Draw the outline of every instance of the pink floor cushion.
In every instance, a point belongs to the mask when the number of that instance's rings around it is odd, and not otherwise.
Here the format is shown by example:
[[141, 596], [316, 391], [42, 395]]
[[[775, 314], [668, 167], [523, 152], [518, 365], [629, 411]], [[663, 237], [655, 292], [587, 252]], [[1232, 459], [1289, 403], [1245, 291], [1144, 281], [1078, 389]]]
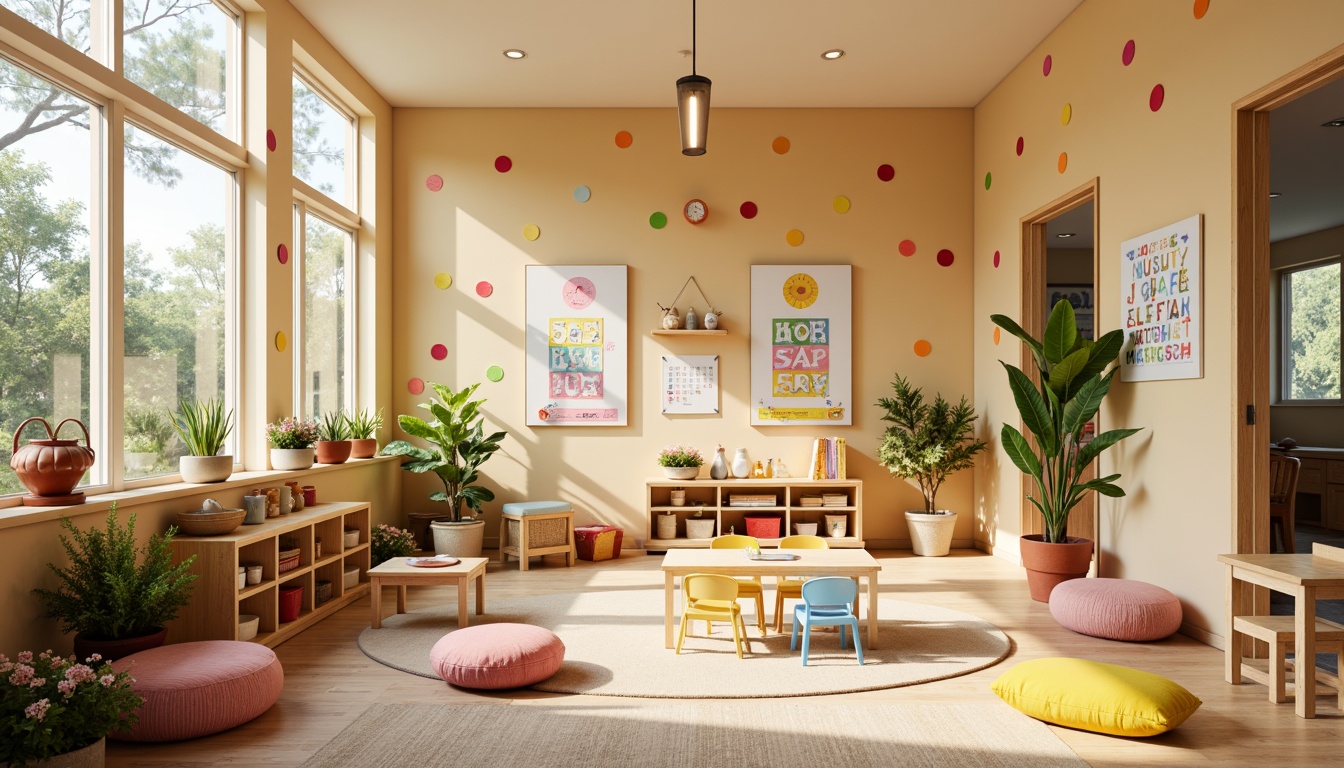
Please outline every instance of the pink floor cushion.
[[1052, 616], [1063, 626], [1078, 633], [1107, 639], [1127, 641], [1151, 641], [1166, 638], [1177, 631], [1182, 621], [1182, 607], [1177, 597], [1165, 588], [1139, 581], [1107, 578], [1080, 578], [1066, 581], [1055, 587], [1050, 596], [1049, 606]]
[[139, 720], [129, 733], [113, 733], [108, 738], [125, 741], [156, 742], [197, 738], [226, 730], [252, 720], [266, 711], [279, 699], [285, 674], [273, 650], [257, 643], [232, 641], [200, 641], [163, 646], [127, 656], [112, 663], [115, 669], [129, 671], [134, 679], [133, 688], [145, 701], [137, 713]]
[[430, 653], [431, 666], [439, 676], [452, 685], [473, 689], [504, 689], [524, 687], [547, 679], [558, 671], [564, 660], [565, 647], [561, 640], [549, 630], [531, 625], [511, 623], [495, 623], [468, 627], [451, 632], [438, 641]]

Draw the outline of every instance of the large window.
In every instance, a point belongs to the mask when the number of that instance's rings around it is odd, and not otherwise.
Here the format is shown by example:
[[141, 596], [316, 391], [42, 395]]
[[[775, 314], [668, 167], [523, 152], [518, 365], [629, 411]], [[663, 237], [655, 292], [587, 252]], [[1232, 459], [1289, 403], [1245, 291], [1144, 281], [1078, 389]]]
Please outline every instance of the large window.
[[348, 114], [323, 97], [299, 75], [293, 77], [293, 161], [294, 175], [339, 204], [350, 208], [354, 207], [353, 192], [354, 186], [351, 179], [353, 153], [354, 121]]
[[[0, 0], [1, 5], [86, 55], [93, 53], [90, 46], [91, 41], [103, 38], [98, 34], [90, 34], [94, 17], [89, 0]], [[104, 63], [101, 50], [95, 58]]]
[[208, 0], [139, 0], [125, 3], [123, 18], [123, 71], [127, 78], [207, 126], [227, 136], [233, 136], [227, 113], [233, 107], [228, 98], [229, 62], [236, 20]]
[[352, 371], [351, 313], [347, 299], [354, 234], [328, 222], [299, 205], [299, 215], [303, 236], [303, 250], [300, 265], [302, 275], [301, 298], [301, 341], [298, 348], [298, 374], [299, 414], [318, 419], [323, 413], [351, 408], [353, 391], [349, 381]]
[[1341, 263], [1336, 261], [1285, 272], [1281, 279], [1282, 333], [1282, 399], [1290, 401], [1332, 401], [1341, 399], [1341, 293]]

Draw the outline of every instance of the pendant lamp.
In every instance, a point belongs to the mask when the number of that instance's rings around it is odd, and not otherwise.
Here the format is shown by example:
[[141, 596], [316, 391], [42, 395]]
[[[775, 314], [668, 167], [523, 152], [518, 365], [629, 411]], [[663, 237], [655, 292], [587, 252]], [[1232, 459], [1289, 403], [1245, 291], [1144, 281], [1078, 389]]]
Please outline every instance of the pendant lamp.
[[696, 74], [696, 0], [692, 0], [693, 4], [693, 32], [692, 51], [693, 71], [692, 75], [681, 77], [676, 81], [678, 114], [682, 149], [682, 154], [690, 156], [698, 156], [706, 154], [706, 148], [711, 82], [708, 78]]

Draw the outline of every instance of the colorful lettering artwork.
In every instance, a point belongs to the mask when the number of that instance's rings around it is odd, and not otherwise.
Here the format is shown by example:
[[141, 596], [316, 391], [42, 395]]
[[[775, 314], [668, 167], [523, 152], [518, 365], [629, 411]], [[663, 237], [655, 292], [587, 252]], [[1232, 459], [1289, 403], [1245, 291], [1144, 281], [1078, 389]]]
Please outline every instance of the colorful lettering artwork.
[[697, 356], [662, 356], [662, 414], [719, 414], [718, 355], [701, 355]]
[[851, 424], [851, 269], [848, 265], [788, 266], [752, 266], [752, 390], [751, 421], [752, 425], [805, 424]]
[[626, 333], [627, 268], [623, 266], [534, 266], [526, 267], [527, 297], [527, 322], [526, 409], [528, 425], [625, 425], [627, 418], [628, 355]]
[[550, 398], [581, 399], [601, 399], [603, 395], [603, 350], [602, 319], [551, 318], [550, 323], [549, 356], [550, 388]]
[[1122, 381], [1137, 381], [1197, 378], [1202, 377], [1202, 313], [1201, 308], [1202, 214], [1121, 243], [1120, 319], [1125, 335], [1125, 343], [1120, 356]]

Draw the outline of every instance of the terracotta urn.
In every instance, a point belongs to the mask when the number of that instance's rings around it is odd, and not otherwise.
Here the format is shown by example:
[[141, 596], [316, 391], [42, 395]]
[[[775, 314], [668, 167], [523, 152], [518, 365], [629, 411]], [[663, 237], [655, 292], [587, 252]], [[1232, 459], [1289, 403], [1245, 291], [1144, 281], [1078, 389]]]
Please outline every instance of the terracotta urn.
[[1092, 540], [1075, 537], [1067, 537], [1065, 542], [1057, 543], [1046, 542], [1041, 534], [1020, 536], [1020, 548], [1023, 564], [1026, 569], [1031, 599], [1049, 603], [1049, 597], [1055, 586], [1067, 580], [1085, 577], [1090, 569], [1093, 546]]
[[[77, 498], [71, 498], [71, 493], [85, 473], [94, 464], [95, 458], [89, 439], [87, 428], [77, 419], [69, 418], [60, 422], [54, 432], [44, 418], [33, 417], [24, 421], [15, 431], [10, 465], [21, 482], [34, 496], [24, 498], [25, 505], [62, 504], [84, 503], [83, 494], [76, 494]], [[24, 427], [35, 420], [47, 430], [47, 439], [31, 440], [21, 448], [18, 443]], [[68, 422], [76, 423], [84, 433], [85, 444], [81, 447], [76, 440], [58, 440], [59, 430]]]

